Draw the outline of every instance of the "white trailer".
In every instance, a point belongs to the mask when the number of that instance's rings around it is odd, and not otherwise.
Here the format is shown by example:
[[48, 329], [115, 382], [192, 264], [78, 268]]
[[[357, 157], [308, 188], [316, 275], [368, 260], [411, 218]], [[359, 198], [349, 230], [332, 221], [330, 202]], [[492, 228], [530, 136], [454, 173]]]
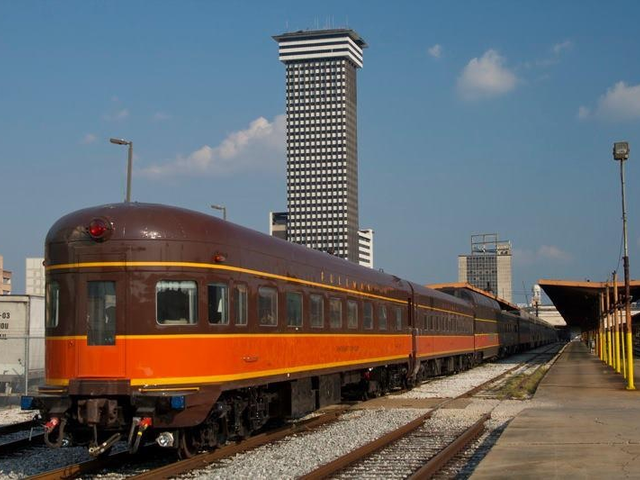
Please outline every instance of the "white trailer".
[[27, 392], [29, 387], [41, 383], [44, 377], [44, 338], [45, 334], [44, 327], [45, 304], [43, 296], [19, 295], [5, 295], [0, 297], [0, 395], [8, 395]]

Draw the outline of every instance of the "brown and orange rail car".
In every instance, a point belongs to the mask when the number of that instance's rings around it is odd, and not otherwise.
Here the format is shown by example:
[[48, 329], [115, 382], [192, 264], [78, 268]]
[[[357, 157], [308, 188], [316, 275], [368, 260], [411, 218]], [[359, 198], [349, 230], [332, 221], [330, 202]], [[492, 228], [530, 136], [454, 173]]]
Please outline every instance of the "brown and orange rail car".
[[39, 408], [43, 416], [48, 445], [87, 444], [94, 455], [102, 454], [121, 438], [128, 438], [130, 450], [135, 451], [141, 441], [152, 437], [162, 446], [176, 448], [183, 456], [262, 429], [272, 418], [297, 417], [347, 396], [371, 396], [418, 382], [428, 376], [462, 370], [499, 353], [499, 315], [487, 305], [483, 307], [335, 257], [262, 234], [204, 214], [168, 206], [134, 203], [90, 207], [67, 215], [54, 224], [46, 238], [46, 384], [35, 397], [23, 397], [23, 408]]

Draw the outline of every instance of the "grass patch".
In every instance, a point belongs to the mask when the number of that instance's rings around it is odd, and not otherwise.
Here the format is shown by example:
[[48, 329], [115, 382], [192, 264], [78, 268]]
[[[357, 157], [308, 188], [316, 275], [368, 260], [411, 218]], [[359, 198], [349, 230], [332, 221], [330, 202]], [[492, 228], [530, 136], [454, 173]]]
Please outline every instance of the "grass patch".
[[548, 370], [548, 366], [541, 366], [531, 374], [518, 374], [508, 380], [501, 388], [496, 391], [495, 396], [501, 400], [508, 399], [524, 399], [529, 398], [534, 394], [537, 389], [538, 385]]

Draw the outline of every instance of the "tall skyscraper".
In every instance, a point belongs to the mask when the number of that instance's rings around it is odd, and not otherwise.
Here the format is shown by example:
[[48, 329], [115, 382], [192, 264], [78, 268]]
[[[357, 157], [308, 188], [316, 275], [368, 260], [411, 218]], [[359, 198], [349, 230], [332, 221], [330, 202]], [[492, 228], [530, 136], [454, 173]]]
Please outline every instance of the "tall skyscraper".
[[359, 258], [358, 245], [359, 216], [358, 211], [357, 102], [356, 70], [363, 65], [363, 50], [367, 45], [355, 31], [348, 29], [330, 29], [332, 30], [301, 31], [274, 36], [279, 45], [279, 58], [286, 66], [287, 160], [287, 240], [328, 252], [357, 263]]
[[512, 288], [511, 245], [510, 241], [500, 241], [497, 234], [480, 234], [471, 236], [471, 255], [458, 255], [458, 281], [468, 283], [476, 287], [489, 292], [509, 302], [512, 302]]

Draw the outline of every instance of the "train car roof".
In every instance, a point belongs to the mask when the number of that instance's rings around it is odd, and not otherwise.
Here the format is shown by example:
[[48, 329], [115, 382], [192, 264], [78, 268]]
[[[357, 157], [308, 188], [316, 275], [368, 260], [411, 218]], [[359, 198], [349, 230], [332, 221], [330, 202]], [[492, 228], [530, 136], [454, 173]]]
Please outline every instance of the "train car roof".
[[459, 305], [460, 308], [470, 308], [470, 304], [465, 301], [383, 272], [358, 265], [333, 255], [289, 242], [221, 219], [204, 213], [167, 205], [132, 202], [109, 204], [86, 208], [68, 214], [60, 218], [50, 229], [46, 238], [46, 244], [74, 242], [92, 243], [87, 233], [87, 229], [92, 220], [98, 218], [108, 219], [113, 228], [108, 241], [145, 241], [156, 240], [194, 242], [213, 242], [286, 260], [289, 265], [304, 265], [325, 271], [329, 274], [339, 274], [358, 281], [368, 283], [384, 289], [409, 289], [410, 283], [415, 292], [441, 302]]
[[426, 285], [430, 288], [441, 291], [454, 291], [458, 289], [463, 289], [471, 291], [489, 299], [496, 301], [502, 310], [513, 311], [518, 311], [520, 310], [518, 306], [506, 300], [494, 295], [491, 293], [464, 282], [454, 282], [450, 283], [443, 283]]

